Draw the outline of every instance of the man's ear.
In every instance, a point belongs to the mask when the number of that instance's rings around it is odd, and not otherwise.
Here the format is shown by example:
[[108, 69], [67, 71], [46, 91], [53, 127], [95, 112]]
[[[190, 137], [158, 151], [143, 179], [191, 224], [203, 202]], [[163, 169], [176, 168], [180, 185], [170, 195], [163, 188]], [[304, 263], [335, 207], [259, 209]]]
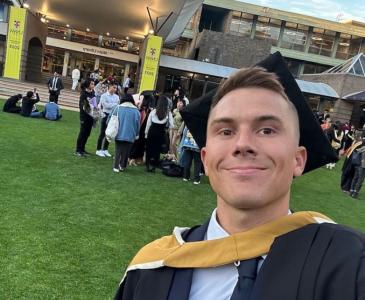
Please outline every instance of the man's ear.
[[206, 147], [202, 147], [200, 152], [202, 163], [203, 161], [205, 175], [208, 176], [208, 167], [206, 163], [206, 159], [207, 151]]
[[294, 177], [298, 177], [298, 176], [302, 175], [303, 171], [304, 171], [307, 159], [307, 151], [305, 147], [301, 146], [299, 146], [296, 151], [295, 158], [295, 164], [293, 173]]

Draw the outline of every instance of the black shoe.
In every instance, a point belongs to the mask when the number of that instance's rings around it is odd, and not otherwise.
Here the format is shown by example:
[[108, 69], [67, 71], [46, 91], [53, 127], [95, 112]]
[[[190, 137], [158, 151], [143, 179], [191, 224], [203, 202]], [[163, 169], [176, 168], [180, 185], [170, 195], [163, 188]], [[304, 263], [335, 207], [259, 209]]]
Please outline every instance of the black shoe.
[[91, 153], [86, 151], [82, 151], [82, 154], [85, 156], [90, 156], [91, 154]]
[[155, 167], [149, 168], [148, 166], [146, 169], [147, 172], [155, 173]]
[[85, 155], [81, 152], [76, 151], [74, 154], [79, 157], [84, 157]]

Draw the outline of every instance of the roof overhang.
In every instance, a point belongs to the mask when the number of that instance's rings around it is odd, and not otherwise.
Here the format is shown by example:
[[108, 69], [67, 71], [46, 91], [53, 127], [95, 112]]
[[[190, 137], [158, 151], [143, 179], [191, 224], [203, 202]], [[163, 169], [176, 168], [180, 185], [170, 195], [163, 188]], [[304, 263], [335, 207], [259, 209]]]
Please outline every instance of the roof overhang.
[[[30, 10], [34, 13], [42, 15], [52, 22], [62, 25], [69, 24], [71, 28], [85, 31], [88, 27], [92, 33], [105, 36], [108, 31], [112, 37], [123, 38], [127, 36], [132, 40], [143, 40], [144, 38], [153, 27], [158, 28], [166, 21], [158, 34], [165, 39], [175, 30], [174, 39], [179, 32], [182, 33], [187, 23], [202, 3], [202, 0], [136, 0], [132, 1], [120, 0], [96, 1], [54, 0], [29, 0], [25, 1], [30, 5]], [[147, 8], [149, 8], [150, 14], [154, 26], [152, 26]], [[176, 24], [180, 25], [176, 32]], [[12, 0], [16, 3], [19, 0]]]

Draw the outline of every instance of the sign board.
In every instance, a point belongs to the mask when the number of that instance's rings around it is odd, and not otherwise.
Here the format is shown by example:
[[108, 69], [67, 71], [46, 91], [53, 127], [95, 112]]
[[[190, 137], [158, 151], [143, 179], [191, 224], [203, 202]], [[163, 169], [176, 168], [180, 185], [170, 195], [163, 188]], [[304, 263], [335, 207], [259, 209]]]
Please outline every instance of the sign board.
[[16, 7], [12, 6], [10, 9], [10, 14], [8, 28], [7, 43], [5, 63], [4, 72], [4, 77], [16, 79], [20, 79], [21, 55], [22, 57], [23, 43], [25, 26], [26, 14], [26, 9]]
[[143, 61], [142, 70], [140, 78], [140, 82], [139, 93], [146, 90], [154, 90], [155, 88], [158, 75], [160, 58], [162, 45], [162, 37], [151, 35], [147, 36], [145, 55]]

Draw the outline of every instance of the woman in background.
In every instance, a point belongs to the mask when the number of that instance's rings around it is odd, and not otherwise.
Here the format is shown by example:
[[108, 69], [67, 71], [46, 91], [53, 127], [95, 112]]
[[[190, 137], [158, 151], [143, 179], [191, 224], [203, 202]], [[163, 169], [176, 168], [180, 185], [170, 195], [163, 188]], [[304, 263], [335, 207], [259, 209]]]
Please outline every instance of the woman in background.
[[149, 115], [145, 131], [146, 143], [146, 168], [147, 172], [154, 172], [156, 167], [159, 165], [160, 155], [162, 152], [162, 147], [167, 141], [167, 131], [174, 126], [172, 114], [168, 109], [168, 101], [167, 96], [161, 95], [158, 100], [156, 108]]

